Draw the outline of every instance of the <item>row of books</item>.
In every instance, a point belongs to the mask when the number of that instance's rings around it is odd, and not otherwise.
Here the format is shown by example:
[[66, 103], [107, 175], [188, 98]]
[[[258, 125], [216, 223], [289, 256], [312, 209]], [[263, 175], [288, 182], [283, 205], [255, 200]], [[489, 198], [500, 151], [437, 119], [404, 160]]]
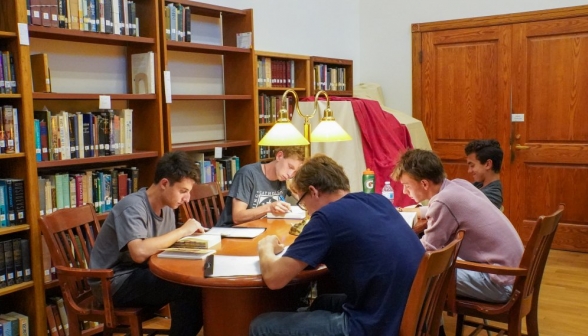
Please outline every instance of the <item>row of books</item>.
[[[68, 336], [70, 332], [70, 328], [65, 306], [63, 297], [51, 297], [48, 304], [45, 306], [45, 310], [47, 318], [47, 325], [48, 329], [47, 334], [51, 336]], [[98, 322], [80, 321], [79, 329], [83, 331], [100, 325]]]
[[0, 54], [0, 94], [13, 94], [17, 93], [17, 85], [14, 58], [13, 54], [9, 51], [1, 51]]
[[[268, 146], [259, 146], [260, 154], [260, 155], [259, 159], [262, 160], [271, 158], [274, 154], [274, 149]], [[262, 139], [268, 131], [268, 129], [264, 128], [260, 128], [259, 131], [259, 139]]]
[[25, 210], [25, 189], [24, 180], [20, 179], [7, 178], [5, 179], [0, 179], [0, 227], [6, 227], [18, 225], [26, 223]]
[[32, 280], [31, 273], [30, 245], [28, 239], [15, 238], [15, 239], [4, 240], [0, 241], [0, 288], [6, 287]]
[[115, 34], [120, 35], [139, 36], [139, 20], [136, 16], [136, 7], [134, 1], [128, 0], [28, 0], [27, 11], [30, 24], [50, 27]]
[[0, 154], [9, 154], [20, 153], [20, 145], [19, 122], [18, 109], [10, 105], [0, 106]]
[[219, 158], [205, 157], [203, 153], [195, 153], [193, 158], [197, 166], [200, 170], [200, 180], [196, 183], [201, 183], [218, 182], [220, 186], [221, 190], [230, 190], [234, 176], [240, 167], [240, 159], [236, 156]]
[[288, 87], [292, 88], [296, 86], [295, 77], [295, 64], [294, 60], [289, 60], [271, 59], [271, 57], [259, 57], [257, 61], [258, 83], [258, 87]]
[[346, 68], [342, 67], [334, 67], [330, 65], [324, 64], [316, 64], [313, 69], [314, 81], [314, 86], [316, 90], [346, 91], [347, 88], [346, 83]]
[[94, 204], [97, 213], [109, 212], [116, 203], [125, 196], [138, 190], [138, 185], [139, 171], [136, 167], [126, 168], [117, 168], [119, 167], [105, 170], [88, 170], [81, 172], [68, 172], [51, 175], [40, 176], [38, 182], [40, 205], [40, 215], [49, 214], [60, 209], [77, 207], [89, 203]]
[[64, 110], [54, 114], [48, 110], [34, 111], [35, 121], [35, 132], [36, 158], [38, 162], [103, 156], [123, 154], [129, 154], [133, 152], [133, 134], [132, 109], [123, 109], [121, 110], [103, 110], [95, 112], [83, 112], [70, 113]]
[[[279, 112], [282, 107], [282, 95], [275, 95], [271, 96], [266, 94], [259, 94], [258, 101], [259, 123], [272, 123], [276, 122], [279, 117]], [[294, 102], [292, 96], [288, 96], [286, 102], [286, 107], [288, 112], [288, 116], [291, 121], [294, 111]]]
[[28, 336], [30, 328], [29, 325], [29, 319], [26, 315], [15, 312], [11, 312], [4, 314], [0, 314], [0, 335], [9, 336]]
[[184, 6], [180, 4], [169, 3], [165, 7], [165, 22], [166, 40], [170, 41], [191, 42], [191, 10], [189, 6]]

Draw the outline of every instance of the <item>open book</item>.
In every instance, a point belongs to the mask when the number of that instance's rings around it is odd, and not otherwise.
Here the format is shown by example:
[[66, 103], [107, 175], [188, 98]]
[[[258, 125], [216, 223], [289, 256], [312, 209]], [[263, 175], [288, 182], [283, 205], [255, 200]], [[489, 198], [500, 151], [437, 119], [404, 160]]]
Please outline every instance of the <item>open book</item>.
[[402, 216], [409, 226], [410, 227], [412, 228], [417, 219], [417, 212], [405, 212], [403, 211], [398, 213]]
[[267, 218], [270, 219], [304, 219], [306, 216], [306, 211], [302, 210], [299, 206], [291, 206], [291, 211], [281, 216], [278, 216], [271, 213], [271, 212], [267, 214]]

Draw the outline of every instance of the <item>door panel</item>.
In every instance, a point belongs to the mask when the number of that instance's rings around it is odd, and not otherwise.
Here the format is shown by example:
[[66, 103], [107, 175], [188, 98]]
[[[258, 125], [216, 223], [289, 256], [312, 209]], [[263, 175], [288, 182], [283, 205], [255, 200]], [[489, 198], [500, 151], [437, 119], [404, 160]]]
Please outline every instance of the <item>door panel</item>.
[[555, 210], [559, 202], [564, 202], [566, 206], [553, 247], [570, 250], [588, 251], [588, 218], [585, 214], [588, 197], [588, 125], [585, 121], [588, 113], [588, 18], [574, 18], [513, 25], [513, 113], [525, 114], [525, 122], [513, 123], [512, 170], [512, 188], [517, 191], [516, 197], [511, 197], [510, 219], [526, 240], [537, 216]]
[[422, 120], [429, 137], [433, 150], [442, 158], [449, 178], [462, 178], [470, 180], [465, 163], [464, 147], [471, 139], [494, 138], [500, 142], [505, 154], [502, 177], [504, 188], [505, 203], [508, 201], [509, 159], [510, 114], [511, 62], [510, 56], [512, 31], [510, 25], [468, 29], [460, 29], [423, 33], [422, 38], [423, 61], [422, 66]]

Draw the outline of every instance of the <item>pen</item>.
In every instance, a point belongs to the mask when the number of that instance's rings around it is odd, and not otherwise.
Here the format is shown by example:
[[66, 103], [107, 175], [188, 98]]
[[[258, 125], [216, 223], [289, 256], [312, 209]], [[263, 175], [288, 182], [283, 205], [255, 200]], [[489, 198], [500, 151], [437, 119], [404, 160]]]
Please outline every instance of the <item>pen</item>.
[[[285, 198], [284, 196], [280, 194], [279, 199], [281, 201], [285, 202]], [[290, 210], [289, 208], [288, 212], [292, 212], [291, 208]]]

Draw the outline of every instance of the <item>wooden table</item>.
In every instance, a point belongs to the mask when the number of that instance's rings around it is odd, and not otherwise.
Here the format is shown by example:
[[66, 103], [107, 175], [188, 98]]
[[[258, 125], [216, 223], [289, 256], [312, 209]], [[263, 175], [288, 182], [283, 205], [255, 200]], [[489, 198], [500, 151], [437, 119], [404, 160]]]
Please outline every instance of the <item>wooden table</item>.
[[[300, 304], [299, 298], [304, 296], [308, 287], [308, 283], [321, 277], [328, 273], [327, 269], [323, 266], [313, 270], [304, 270], [291, 281], [289, 285], [280, 290], [271, 290], [266, 287], [261, 276], [244, 276], [221, 278], [205, 278], [203, 272], [204, 260], [167, 259], [154, 256], [149, 260], [149, 267], [154, 274], [163, 279], [173, 282], [188, 285], [201, 287], [203, 296], [204, 330], [206, 336], [231, 336], [248, 335], [249, 323], [261, 313], [272, 311], [294, 311]], [[267, 235], [276, 235], [286, 245], [291, 245], [296, 237], [289, 234], [290, 225], [300, 220], [269, 219], [265, 218], [240, 225], [244, 227], [267, 227], [263, 234], [253, 239], [235, 239], [223, 238], [221, 246], [216, 253], [222, 255], [257, 256], [257, 242]]]

